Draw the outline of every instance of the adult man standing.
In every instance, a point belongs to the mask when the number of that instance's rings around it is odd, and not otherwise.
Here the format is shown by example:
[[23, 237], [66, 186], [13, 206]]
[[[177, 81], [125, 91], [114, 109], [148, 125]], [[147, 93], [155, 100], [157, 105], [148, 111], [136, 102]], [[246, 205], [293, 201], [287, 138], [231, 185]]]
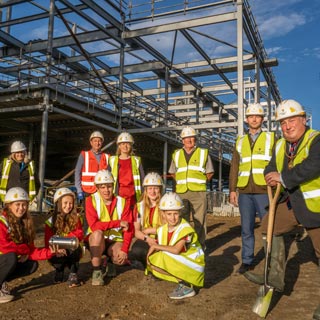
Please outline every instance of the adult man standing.
[[[285, 267], [285, 248], [283, 234], [289, 232], [299, 223], [305, 227], [312, 241], [313, 246], [320, 265], [320, 165], [320, 133], [307, 127], [306, 124], [306, 116], [305, 112], [300, 104], [294, 100], [285, 100], [277, 107], [276, 114], [276, 120], [280, 122], [283, 136], [277, 143], [270, 162], [264, 171], [266, 183], [271, 186], [281, 183], [284, 190], [280, 199], [276, 210], [269, 275], [269, 283], [278, 291], [283, 291], [284, 287]], [[264, 279], [262, 275], [257, 275], [250, 272], [245, 273], [246, 278], [258, 284], [262, 284]], [[267, 214], [262, 221], [262, 231], [265, 237], [268, 216]], [[313, 315], [313, 319], [320, 320], [320, 303]]]
[[6, 194], [8, 189], [15, 187], [21, 187], [28, 193], [30, 201], [34, 199], [39, 189], [40, 184], [35, 171], [34, 161], [31, 161], [27, 156], [27, 149], [23, 142], [19, 141], [14, 141], [11, 146], [11, 153], [8, 157], [3, 159], [2, 163], [0, 165], [0, 198], [3, 203]]
[[108, 165], [109, 155], [101, 151], [102, 145], [104, 141], [103, 134], [99, 131], [94, 131], [90, 136], [90, 140], [91, 150], [87, 151], [81, 151], [80, 155], [79, 155], [75, 170], [75, 186], [77, 190], [77, 197], [79, 201], [83, 201], [85, 197], [96, 192], [96, 187], [94, 183], [94, 178], [97, 172], [103, 169], [107, 169]]
[[245, 115], [247, 124], [249, 128], [248, 133], [237, 138], [232, 158], [229, 179], [230, 203], [239, 207], [241, 219], [242, 255], [242, 261], [241, 265], [237, 271], [238, 274], [242, 274], [247, 271], [253, 269], [255, 239], [254, 232], [256, 213], [261, 220], [266, 212], [266, 208], [268, 204], [268, 200], [266, 184], [263, 173], [264, 169], [271, 159], [272, 151], [274, 145], [275, 137], [274, 133], [261, 131], [264, 117], [263, 107], [259, 104], [252, 104], [247, 107]]
[[[207, 198], [206, 200], [206, 182], [212, 179], [214, 172], [213, 165], [207, 149], [201, 148], [196, 146], [196, 131], [191, 127], [184, 127], [181, 133], [181, 136], [183, 144], [183, 148], [175, 151], [172, 156], [172, 161], [168, 172], [173, 175], [176, 183], [176, 193], [178, 193], [181, 199], [189, 202], [193, 219], [194, 227], [198, 235], [200, 243], [203, 247], [205, 246], [206, 228]], [[189, 212], [187, 216], [191, 216]]]

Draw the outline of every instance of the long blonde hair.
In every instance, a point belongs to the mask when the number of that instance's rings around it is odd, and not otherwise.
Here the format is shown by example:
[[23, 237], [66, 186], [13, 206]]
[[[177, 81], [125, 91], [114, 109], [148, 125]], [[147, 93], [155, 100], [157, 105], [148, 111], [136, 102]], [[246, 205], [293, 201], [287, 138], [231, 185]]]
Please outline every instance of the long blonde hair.
[[[134, 155], [133, 146], [130, 142], [131, 149], [130, 147], [130, 151], [129, 154], [130, 156]], [[121, 151], [119, 145], [118, 146], [116, 151], [116, 155], [118, 156], [121, 155]]]
[[[146, 186], [143, 194], [141, 198], [141, 199], [144, 203], [143, 225], [143, 226], [148, 225], [150, 225], [149, 219], [149, 215], [144, 214], [147, 212], [151, 213], [150, 212], [151, 206], [152, 204], [147, 194], [147, 190], [148, 186]], [[164, 224], [161, 211], [159, 208], [159, 204], [161, 197], [163, 189], [163, 187], [161, 186], [159, 186], [160, 190], [160, 193], [157, 199], [156, 200], [156, 207], [158, 207], [158, 212], [159, 212], [158, 216], [158, 220], [156, 223], [156, 228]]]

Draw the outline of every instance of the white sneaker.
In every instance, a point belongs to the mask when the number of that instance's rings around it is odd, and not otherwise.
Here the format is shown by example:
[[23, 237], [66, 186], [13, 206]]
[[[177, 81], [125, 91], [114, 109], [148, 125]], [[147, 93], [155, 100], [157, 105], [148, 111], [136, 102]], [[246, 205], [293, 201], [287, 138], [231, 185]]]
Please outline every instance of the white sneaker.
[[6, 303], [12, 301], [14, 298], [14, 296], [9, 294], [5, 292], [6, 291], [1, 289], [0, 292], [0, 303]]

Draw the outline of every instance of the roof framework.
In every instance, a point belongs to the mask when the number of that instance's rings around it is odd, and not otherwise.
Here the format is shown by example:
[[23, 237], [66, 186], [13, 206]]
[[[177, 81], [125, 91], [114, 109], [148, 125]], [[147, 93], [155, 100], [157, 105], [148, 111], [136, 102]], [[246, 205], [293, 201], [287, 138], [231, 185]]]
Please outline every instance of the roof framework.
[[[107, 134], [109, 142], [122, 130], [128, 130], [137, 137], [136, 145], [140, 154], [151, 160], [166, 159], [169, 150], [180, 143], [178, 138], [180, 129], [189, 124], [199, 131], [199, 143], [208, 147], [213, 158], [222, 162], [228, 162], [236, 135], [244, 131], [244, 108], [248, 103], [259, 102], [264, 106], [267, 116], [266, 126], [272, 130], [273, 108], [281, 99], [272, 68], [278, 64], [277, 59], [268, 57], [247, 0], [198, 1], [182, 0], [106, 0], [52, 1], [0, 0], [0, 146], [7, 146], [11, 140], [27, 135], [31, 137], [29, 148], [38, 142], [40, 158], [40, 178], [44, 178], [46, 156], [63, 151], [67, 159], [76, 148], [83, 147], [83, 140], [93, 128], [99, 127]], [[58, 147], [65, 142], [71, 147], [66, 150]], [[166, 164], [162, 169], [166, 172]]]

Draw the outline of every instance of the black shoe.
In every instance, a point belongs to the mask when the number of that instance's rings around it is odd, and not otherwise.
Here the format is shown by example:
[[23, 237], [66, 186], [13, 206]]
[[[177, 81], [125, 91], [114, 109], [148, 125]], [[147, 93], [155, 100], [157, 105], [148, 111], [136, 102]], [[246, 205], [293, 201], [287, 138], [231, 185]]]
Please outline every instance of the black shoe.
[[264, 275], [262, 274], [257, 274], [250, 272], [246, 272], [243, 274], [246, 279], [254, 283], [259, 285], [263, 285], [264, 283]]
[[254, 266], [248, 264], [242, 263], [238, 270], [235, 272], [238, 274], [244, 274], [246, 272], [254, 269]]
[[54, 279], [54, 283], [58, 284], [59, 283], [63, 282], [64, 280], [64, 270], [60, 270], [56, 269]]

